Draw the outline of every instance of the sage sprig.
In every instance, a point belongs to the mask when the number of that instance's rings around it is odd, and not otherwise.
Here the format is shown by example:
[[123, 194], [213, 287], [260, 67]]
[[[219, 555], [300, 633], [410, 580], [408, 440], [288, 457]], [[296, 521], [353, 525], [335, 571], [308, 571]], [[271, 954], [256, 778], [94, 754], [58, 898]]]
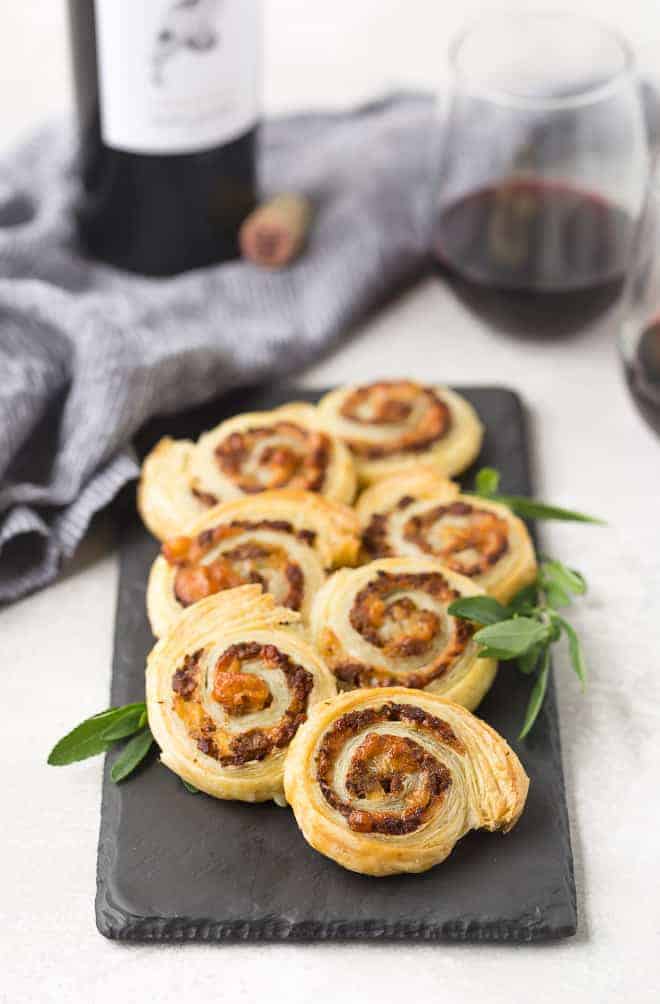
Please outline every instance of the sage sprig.
[[111, 769], [111, 779], [117, 783], [129, 776], [146, 757], [153, 745], [153, 737], [149, 728], [145, 702], [139, 702], [109, 709], [88, 718], [57, 742], [48, 756], [48, 764], [58, 766], [71, 764], [108, 751], [117, 743], [129, 738]]
[[569, 521], [600, 525], [605, 525], [604, 520], [577, 511], [566, 509], [522, 496], [502, 494], [498, 493], [500, 478], [499, 472], [495, 469], [490, 467], [485, 467], [478, 471], [475, 478], [475, 490], [466, 494], [475, 494], [481, 497], [507, 505], [515, 514], [525, 519], [536, 519]]
[[[146, 703], [140, 702], [108, 709], [85, 720], [60, 740], [53, 748], [48, 757], [48, 764], [58, 766], [71, 764], [106, 752], [121, 740], [128, 739], [112, 766], [110, 775], [113, 782], [118, 783], [129, 777], [144, 760], [152, 748], [154, 741], [148, 722]], [[199, 789], [182, 780], [183, 787], [191, 794], [199, 794]]]
[[558, 611], [586, 592], [587, 587], [583, 575], [555, 559], [543, 558], [540, 563], [535, 582], [525, 587], [505, 606], [489, 596], [462, 597], [449, 606], [449, 613], [481, 625], [473, 637], [479, 646], [479, 655], [500, 660], [517, 660], [518, 669], [524, 674], [535, 677], [519, 738], [524, 738], [535, 724], [546, 695], [550, 663], [550, 649], [563, 635], [567, 639], [571, 664], [583, 689], [586, 685], [587, 671], [582, 645], [575, 629]]
[[122, 781], [132, 773], [148, 754], [153, 744], [153, 737], [148, 726], [146, 726], [130, 739], [123, 749], [111, 768], [111, 779], [115, 782]]

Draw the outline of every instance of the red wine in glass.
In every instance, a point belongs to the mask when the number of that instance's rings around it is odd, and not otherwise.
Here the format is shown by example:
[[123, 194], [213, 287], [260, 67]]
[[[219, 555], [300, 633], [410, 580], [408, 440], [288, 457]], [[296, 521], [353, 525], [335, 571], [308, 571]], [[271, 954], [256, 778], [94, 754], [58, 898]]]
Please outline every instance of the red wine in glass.
[[648, 423], [660, 434], [660, 315], [646, 327], [639, 338], [633, 358], [625, 363], [625, 369], [628, 385], [640, 411]]
[[463, 302], [495, 328], [532, 335], [551, 336], [573, 333], [599, 318], [618, 300], [621, 292], [633, 221], [625, 209], [595, 194], [565, 184], [535, 179], [514, 178], [472, 191], [443, 207], [438, 214], [434, 236], [434, 253], [437, 264]]

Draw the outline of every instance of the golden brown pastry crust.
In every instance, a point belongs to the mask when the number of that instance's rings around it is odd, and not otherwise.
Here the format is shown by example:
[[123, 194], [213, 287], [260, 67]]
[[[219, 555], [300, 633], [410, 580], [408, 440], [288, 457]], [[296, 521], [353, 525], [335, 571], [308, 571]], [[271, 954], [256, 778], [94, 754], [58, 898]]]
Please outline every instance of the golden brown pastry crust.
[[477, 656], [478, 647], [473, 639], [474, 627], [467, 621], [447, 615], [447, 608], [457, 597], [483, 594], [482, 590], [468, 579], [453, 572], [434, 559], [403, 557], [374, 561], [355, 569], [341, 569], [332, 575], [316, 595], [311, 614], [311, 631], [313, 642], [342, 687], [365, 687], [402, 685], [440, 694], [472, 710], [478, 705], [496, 677], [497, 662]]
[[200, 516], [208, 509], [207, 505], [190, 491], [190, 466], [195, 444], [189, 440], [177, 440], [164, 436], [143, 461], [137, 496], [138, 511], [150, 532], [161, 541], [178, 533], [185, 526]]
[[138, 508], [147, 527], [161, 540], [179, 533], [181, 529], [212, 506], [233, 499], [283, 488], [312, 491], [332, 501], [351, 504], [356, 490], [356, 473], [351, 455], [343, 443], [324, 428], [315, 407], [306, 403], [294, 402], [269, 412], [248, 413], [234, 416], [202, 435], [196, 443], [166, 439], [160, 441], [144, 461], [138, 495]]
[[278, 604], [299, 611], [306, 623], [314, 596], [325, 580], [327, 570], [343, 564], [356, 563], [359, 546], [359, 522], [353, 510], [339, 503], [333, 503], [313, 493], [294, 489], [284, 489], [241, 498], [213, 507], [175, 536], [164, 543], [162, 552], [152, 565], [146, 596], [148, 615], [154, 633], [158, 638], [169, 631], [185, 608], [211, 594], [249, 582], [257, 582], [274, 595]]
[[271, 596], [263, 593], [258, 585], [249, 585], [214, 595], [183, 612], [172, 631], [157, 643], [147, 659], [146, 689], [149, 724], [160, 749], [162, 762], [187, 782], [217, 798], [256, 801], [272, 799], [283, 804], [283, 764], [288, 744], [314, 704], [335, 694], [335, 680], [296, 627], [300, 615], [276, 606]]
[[356, 507], [363, 529], [363, 556], [366, 561], [388, 556], [433, 556], [461, 575], [465, 575], [501, 602], [506, 603], [521, 589], [534, 580], [537, 570], [534, 548], [525, 524], [505, 506], [485, 499], [460, 494], [458, 486], [437, 475], [433, 468], [422, 467], [415, 471], [378, 481], [361, 495]]
[[326, 427], [349, 446], [354, 458], [360, 482], [367, 484], [398, 472], [414, 469], [420, 464], [432, 465], [439, 475], [450, 476], [459, 473], [471, 464], [479, 452], [483, 436], [483, 427], [474, 409], [464, 398], [447, 388], [423, 385], [407, 380], [392, 380], [357, 386], [340, 387], [326, 394], [318, 404], [319, 413]]
[[290, 745], [285, 767], [285, 796], [309, 845], [346, 868], [367, 875], [382, 876], [402, 872], [422, 872], [446, 859], [459, 839], [471, 829], [510, 830], [521, 816], [530, 783], [519, 760], [501, 736], [462, 707], [427, 692], [397, 688], [352, 691], [316, 705]]

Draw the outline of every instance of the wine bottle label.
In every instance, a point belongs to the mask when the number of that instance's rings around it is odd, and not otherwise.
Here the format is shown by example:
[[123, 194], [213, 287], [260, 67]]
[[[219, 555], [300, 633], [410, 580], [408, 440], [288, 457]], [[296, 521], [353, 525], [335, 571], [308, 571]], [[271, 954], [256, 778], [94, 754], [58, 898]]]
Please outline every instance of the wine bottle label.
[[257, 120], [261, 19], [260, 0], [94, 0], [95, 8], [102, 136], [106, 145], [130, 152], [149, 154], [197, 153], [234, 139], [250, 129]]

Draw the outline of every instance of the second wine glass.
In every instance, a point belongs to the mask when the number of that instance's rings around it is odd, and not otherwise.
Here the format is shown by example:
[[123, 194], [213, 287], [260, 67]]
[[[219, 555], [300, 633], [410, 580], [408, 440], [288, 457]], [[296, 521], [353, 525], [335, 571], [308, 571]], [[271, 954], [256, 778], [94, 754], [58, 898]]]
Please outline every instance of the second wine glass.
[[523, 13], [482, 18], [458, 37], [450, 49], [453, 84], [435, 212], [433, 246], [436, 261], [462, 301], [494, 327], [533, 335], [558, 335], [578, 330], [603, 314], [619, 297], [634, 224], [639, 212], [647, 170], [648, 153], [642, 106], [630, 47], [615, 31], [586, 17], [564, 13]]

